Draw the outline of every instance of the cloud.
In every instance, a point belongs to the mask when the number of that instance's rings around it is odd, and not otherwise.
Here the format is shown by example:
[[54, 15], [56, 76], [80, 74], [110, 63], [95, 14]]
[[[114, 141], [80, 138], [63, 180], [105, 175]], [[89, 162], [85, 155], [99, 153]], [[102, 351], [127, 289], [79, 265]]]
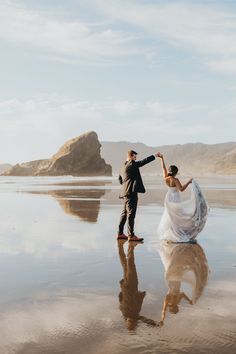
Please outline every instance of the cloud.
[[115, 102], [113, 107], [114, 107], [115, 112], [122, 115], [126, 115], [130, 113], [134, 112], [138, 109], [138, 105], [134, 103], [132, 103], [127, 100], [121, 100], [123, 101], [119, 101]]
[[26, 99], [20, 99], [14, 98], [0, 101], [0, 120], [2, 135], [0, 142], [0, 148], [2, 152], [2, 161], [13, 163], [48, 157], [55, 153], [64, 142], [87, 131], [95, 130], [100, 140], [117, 141], [121, 140], [132, 141], [140, 141], [150, 145], [158, 145], [172, 143], [183, 143], [199, 141], [209, 142], [209, 133], [212, 129], [212, 122], [214, 122], [214, 139], [219, 136], [220, 141], [227, 141], [226, 135], [222, 136], [222, 123], [218, 118], [224, 113], [225, 118], [224, 125], [225, 133], [229, 136], [228, 140], [232, 139], [232, 126], [234, 126], [235, 102], [227, 105], [215, 105], [211, 106], [192, 104], [175, 104], [158, 99], [144, 102], [132, 101], [128, 99], [117, 99], [105, 98], [101, 101], [73, 99], [59, 95], [53, 94], [51, 95], [36, 95]]
[[91, 24], [86, 23], [78, 20], [72, 20], [64, 19], [58, 15], [58, 11], [54, 13], [46, 11], [30, 9], [18, 2], [12, 2], [4, 1], [0, 6], [0, 37], [3, 41], [12, 43], [29, 48], [38, 50], [42, 54], [50, 54], [65, 60], [67, 59], [79, 61], [84, 61], [88, 60], [96, 62], [109, 60], [124, 56], [125, 57], [131, 55], [138, 54], [142, 51], [133, 45], [137, 38], [129, 33], [121, 30], [114, 30], [107, 24], [105, 28]]
[[192, 105], [178, 106], [171, 104], [164, 104], [159, 101], [150, 101], [146, 103], [146, 106], [149, 111], [159, 115], [165, 116], [168, 115], [174, 115], [179, 113], [195, 111], [202, 110], [206, 108], [207, 107], [202, 106]]
[[236, 74], [236, 57], [233, 59], [229, 59], [223, 60], [225, 59], [220, 60], [210, 61], [209, 63], [209, 67], [216, 71], [217, 71], [224, 74], [225, 73], [232, 74]]
[[119, 124], [119, 118], [125, 115], [129, 116], [133, 124], [132, 118], [134, 113], [137, 121], [144, 121], [144, 116], [148, 121], [147, 112], [150, 119], [156, 119], [156, 114], [163, 119], [168, 115], [175, 119], [177, 113], [196, 111], [204, 108], [197, 106], [175, 106], [170, 104], [166, 104], [159, 101], [150, 101], [142, 103], [132, 102], [127, 99], [121, 100], [106, 99], [98, 102], [94, 101], [74, 100], [58, 95], [38, 95], [25, 100], [14, 98], [0, 101], [0, 114], [1, 128], [7, 133], [11, 133], [11, 129], [14, 124], [15, 131], [20, 133], [21, 128], [34, 134], [38, 131], [51, 133], [49, 135], [57, 135], [61, 132], [72, 134], [73, 131], [93, 129], [100, 124]]
[[[143, 56], [148, 64], [157, 63], [160, 56], [160, 48], [168, 44], [172, 48], [197, 53], [210, 69], [222, 73], [235, 73], [236, 51], [236, 14], [227, 6], [205, 3], [188, 2], [144, 3], [129, 0], [123, 1], [88, 0], [87, 7], [93, 14], [94, 21], [86, 21], [80, 18], [67, 16], [63, 12], [63, 8], [57, 7], [55, 11], [49, 10], [42, 10], [30, 8], [20, 2], [4, 1], [0, 4], [0, 40], [30, 49], [43, 56], [55, 60], [70, 63], [103, 64], [119, 63], [122, 58]], [[98, 23], [98, 18], [102, 15], [102, 20]], [[82, 15], [83, 11], [77, 13]]]
[[101, 10], [115, 21], [121, 21], [127, 23], [131, 26], [135, 26], [139, 31], [143, 32], [148, 36], [155, 38], [160, 42], [166, 42], [173, 47], [191, 51], [193, 50], [202, 56], [204, 60], [211, 69], [226, 73], [230, 72], [235, 73], [235, 67], [234, 63], [236, 59], [236, 16], [231, 9], [225, 8], [213, 4], [191, 3], [187, 2], [156, 4], [150, 3], [138, 3], [130, 0], [122, 1], [99, 1], [95, 2]]

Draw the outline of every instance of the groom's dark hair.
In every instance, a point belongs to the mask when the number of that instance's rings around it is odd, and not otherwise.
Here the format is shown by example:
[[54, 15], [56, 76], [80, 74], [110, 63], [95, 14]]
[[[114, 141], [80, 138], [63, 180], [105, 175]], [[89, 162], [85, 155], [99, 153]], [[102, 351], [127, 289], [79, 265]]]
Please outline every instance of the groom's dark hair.
[[139, 154], [133, 150], [128, 150], [127, 155], [130, 159], [133, 155], [135, 155]]

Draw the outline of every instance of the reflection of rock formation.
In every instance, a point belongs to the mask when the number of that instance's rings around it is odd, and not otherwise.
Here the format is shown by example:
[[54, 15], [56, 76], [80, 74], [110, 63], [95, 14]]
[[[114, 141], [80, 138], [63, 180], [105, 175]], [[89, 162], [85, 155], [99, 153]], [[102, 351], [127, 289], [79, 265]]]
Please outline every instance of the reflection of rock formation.
[[52, 191], [54, 190], [46, 191], [33, 191], [29, 193], [36, 194], [47, 194], [57, 199], [57, 200], [65, 212], [65, 213], [73, 215], [78, 217], [84, 221], [95, 223], [97, 220], [100, 208], [100, 198], [105, 194], [106, 190], [104, 189], [73, 189], [75, 190], [69, 189], [64, 190], [60, 190]]
[[138, 324], [138, 321], [141, 321], [147, 324], [156, 327], [157, 323], [151, 319], [145, 317], [140, 315], [140, 313], [146, 292], [138, 290], [138, 277], [135, 264], [134, 249], [137, 243], [129, 243], [127, 256], [127, 258], [123, 248], [125, 241], [120, 239], [118, 242], [118, 248], [120, 260], [123, 269], [124, 275], [123, 279], [120, 281], [120, 285], [121, 291], [119, 295], [120, 309], [124, 318], [125, 318], [126, 324], [128, 330], [135, 330]]
[[65, 212], [65, 213], [77, 216], [84, 221], [91, 222], [97, 222], [97, 220], [100, 208], [100, 198], [105, 194], [105, 190], [77, 190], [75, 191], [61, 191], [51, 192], [50, 194], [57, 199], [59, 203]]
[[105, 160], [101, 158], [100, 151], [101, 145], [95, 132], [89, 132], [66, 142], [59, 150], [56, 154], [49, 159], [33, 161], [15, 165], [4, 173], [4, 175], [23, 176], [41, 175], [50, 176], [72, 175], [73, 176], [89, 176], [106, 175], [111, 176], [112, 172], [111, 166], [105, 163]]
[[[205, 254], [203, 250], [199, 244], [167, 244], [163, 243], [160, 247], [159, 252], [165, 268], [165, 276], [168, 287], [168, 292], [165, 298], [163, 306], [162, 319], [164, 321], [167, 308], [172, 313], [177, 313], [179, 310], [179, 305], [182, 299], [187, 301], [191, 304], [194, 304], [200, 297], [207, 282], [208, 276], [208, 266]], [[181, 290], [182, 283], [186, 283], [190, 285], [192, 290], [191, 299]]]

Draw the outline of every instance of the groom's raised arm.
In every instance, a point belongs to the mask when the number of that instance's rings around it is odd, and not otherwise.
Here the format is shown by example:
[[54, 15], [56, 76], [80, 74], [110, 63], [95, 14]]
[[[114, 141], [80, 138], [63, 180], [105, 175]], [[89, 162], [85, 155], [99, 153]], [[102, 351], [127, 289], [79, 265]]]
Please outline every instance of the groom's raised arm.
[[138, 161], [136, 161], [136, 165], [139, 167], [141, 167], [153, 161], [158, 155], [158, 153], [155, 154], [150, 156], [149, 156], [146, 158], [142, 160]]

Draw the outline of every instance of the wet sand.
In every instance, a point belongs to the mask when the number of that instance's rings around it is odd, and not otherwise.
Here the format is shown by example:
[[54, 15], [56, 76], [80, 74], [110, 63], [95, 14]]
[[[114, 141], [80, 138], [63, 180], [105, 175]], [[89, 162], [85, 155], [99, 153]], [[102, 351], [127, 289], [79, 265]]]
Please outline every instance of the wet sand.
[[[236, 287], [236, 177], [198, 179], [208, 200], [210, 210], [207, 225], [199, 236], [197, 245], [167, 245], [162, 247], [157, 243], [156, 230], [162, 214], [165, 188], [159, 178], [146, 178], [147, 193], [140, 196], [135, 230], [145, 238], [145, 243], [137, 245], [116, 241], [116, 230], [122, 205], [118, 198], [119, 188], [115, 178], [88, 179], [84, 178], [11, 178], [1, 177], [0, 182], [1, 227], [0, 232], [0, 269], [1, 275], [0, 310], [0, 353], [8, 354], [59, 353], [73, 354], [108, 353], [236, 353], [236, 307], [235, 303]], [[169, 300], [164, 321], [162, 319], [165, 300]]]

